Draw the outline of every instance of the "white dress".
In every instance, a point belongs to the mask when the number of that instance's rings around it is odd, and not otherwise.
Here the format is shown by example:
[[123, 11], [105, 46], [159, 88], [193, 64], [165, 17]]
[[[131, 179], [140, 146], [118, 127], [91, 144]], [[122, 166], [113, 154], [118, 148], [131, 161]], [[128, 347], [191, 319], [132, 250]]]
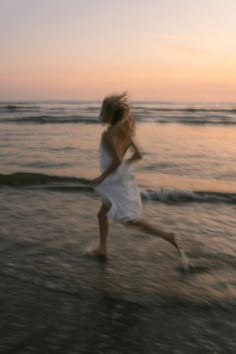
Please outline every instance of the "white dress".
[[[108, 211], [107, 216], [112, 219], [123, 222], [132, 221], [140, 219], [142, 214], [142, 204], [139, 190], [137, 186], [133, 175], [127, 162], [122, 161], [121, 165], [112, 173], [106, 177], [104, 181], [100, 184], [95, 187], [96, 192], [100, 195], [105, 205], [110, 206], [110, 210]], [[100, 146], [100, 163], [101, 171], [104, 171], [110, 164], [112, 160], [112, 156], [106, 148], [106, 147], [103, 141]]]

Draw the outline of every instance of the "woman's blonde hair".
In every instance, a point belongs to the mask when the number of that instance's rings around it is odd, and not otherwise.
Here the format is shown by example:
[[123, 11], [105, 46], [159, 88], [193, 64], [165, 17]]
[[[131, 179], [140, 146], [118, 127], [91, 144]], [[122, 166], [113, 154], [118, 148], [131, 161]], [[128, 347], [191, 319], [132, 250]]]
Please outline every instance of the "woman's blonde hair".
[[128, 97], [126, 92], [118, 95], [113, 95], [105, 97], [102, 104], [102, 108], [111, 118], [110, 124], [112, 129], [115, 134], [124, 137], [130, 136], [130, 137], [134, 135], [135, 131], [135, 123], [133, 119], [130, 115], [130, 106], [128, 102]]

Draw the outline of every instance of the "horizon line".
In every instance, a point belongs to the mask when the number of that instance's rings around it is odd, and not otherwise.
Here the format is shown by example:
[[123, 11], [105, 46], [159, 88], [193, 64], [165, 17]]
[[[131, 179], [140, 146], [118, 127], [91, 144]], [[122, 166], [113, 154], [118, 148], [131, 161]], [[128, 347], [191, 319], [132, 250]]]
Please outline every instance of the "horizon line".
[[[92, 99], [7, 99], [1, 100], [0, 98], [0, 103], [26, 103], [31, 102], [46, 103], [71, 103], [94, 102], [98, 103], [102, 101], [103, 99], [104, 98], [98, 99], [94, 99], [90, 98]], [[206, 101], [178, 100], [173, 100], [143, 99], [139, 98], [141, 99], [136, 99], [132, 100], [131, 98], [130, 102], [137, 103], [135, 102], [156, 103], [175, 104], [187, 103], [191, 104], [192, 103], [196, 104], [199, 103], [204, 104], [202, 103], [209, 104], [217, 103], [232, 104], [236, 104], [236, 100], [234, 101], [220, 101], [216, 100], [212, 101]]]

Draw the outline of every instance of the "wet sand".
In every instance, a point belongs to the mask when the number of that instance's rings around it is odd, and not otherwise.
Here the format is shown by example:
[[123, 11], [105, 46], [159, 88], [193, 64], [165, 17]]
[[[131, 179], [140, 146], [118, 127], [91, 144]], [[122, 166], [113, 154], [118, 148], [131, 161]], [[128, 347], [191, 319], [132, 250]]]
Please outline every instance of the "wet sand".
[[[225, 225], [216, 221], [216, 217], [222, 210], [220, 204], [210, 211], [205, 205], [172, 206], [161, 204], [144, 204], [145, 215], [156, 224], [173, 231], [177, 229], [187, 236], [182, 241], [186, 253], [193, 261], [196, 267], [194, 272], [185, 275], [180, 271], [177, 253], [170, 245], [159, 239], [144, 235], [115, 223], [111, 225], [111, 231], [109, 240], [110, 254], [108, 261], [103, 262], [85, 255], [84, 251], [97, 242], [98, 230], [95, 212], [101, 203], [90, 194], [83, 195], [32, 190], [11, 189], [1, 192], [2, 209], [0, 231], [0, 295], [1, 311], [0, 322], [1, 330], [0, 353], [5, 354], [12, 353], [25, 354], [32, 353], [49, 354], [86, 353], [91, 354], [117, 353], [132, 354], [166, 353], [187, 354], [191, 353], [222, 354], [236, 352], [235, 252], [234, 234], [225, 236]], [[233, 223], [229, 217], [233, 211], [229, 205], [225, 211], [228, 217], [227, 224]], [[205, 217], [215, 228], [208, 231], [204, 223]]]
[[163, 300], [155, 304], [141, 303], [113, 296], [95, 289], [79, 289], [76, 294], [54, 291], [39, 285], [16, 279], [14, 275], [10, 276], [1, 275], [1, 290], [0, 294], [1, 308], [0, 324], [1, 328], [1, 335], [0, 352], [5, 354], [10, 353], [64, 353], [170, 353], [235, 353], [236, 346], [235, 339], [235, 324], [236, 306], [221, 306], [217, 304], [191, 304], [176, 298]]

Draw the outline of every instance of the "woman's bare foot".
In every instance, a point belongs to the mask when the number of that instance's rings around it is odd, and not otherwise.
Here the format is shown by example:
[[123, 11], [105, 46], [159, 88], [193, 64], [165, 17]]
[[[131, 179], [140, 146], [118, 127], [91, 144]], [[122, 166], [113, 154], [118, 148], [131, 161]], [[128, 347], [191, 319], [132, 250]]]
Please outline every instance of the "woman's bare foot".
[[180, 250], [181, 264], [184, 272], [187, 272], [191, 269], [189, 268], [193, 268], [194, 267], [190, 264], [189, 260], [182, 249], [180, 249]]
[[107, 256], [107, 250], [100, 247], [96, 247], [98, 248], [93, 249], [87, 253], [90, 256], [98, 257], [102, 257], [106, 258]]
[[177, 249], [181, 259], [181, 264], [183, 268], [184, 271], [188, 271], [190, 267], [190, 264], [188, 259], [186, 255], [176, 238], [176, 235], [173, 233], [169, 233], [169, 240], [176, 248]]
[[166, 236], [168, 240], [168, 241], [178, 250], [179, 254], [181, 249], [176, 239], [176, 235], [174, 233], [170, 232], [171, 233], [166, 233]]

